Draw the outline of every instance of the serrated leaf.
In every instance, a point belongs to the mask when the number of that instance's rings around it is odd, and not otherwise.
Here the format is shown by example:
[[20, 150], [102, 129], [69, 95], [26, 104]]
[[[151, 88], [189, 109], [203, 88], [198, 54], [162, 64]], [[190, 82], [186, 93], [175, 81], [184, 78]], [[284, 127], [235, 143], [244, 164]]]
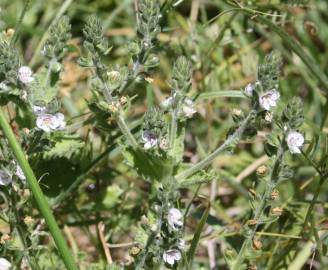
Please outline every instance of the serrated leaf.
[[56, 143], [53, 148], [49, 151], [44, 153], [44, 158], [46, 159], [59, 158], [63, 157], [68, 159], [72, 159], [73, 155], [79, 152], [82, 147], [86, 144], [80, 140], [74, 140], [70, 139], [68, 140], [62, 140]]
[[29, 100], [32, 104], [36, 104], [41, 102], [47, 104], [51, 102], [52, 100], [56, 98], [59, 90], [58, 84], [55, 83], [50, 86], [49, 87], [49, 82], [46, 81], [51, 79], [47, 77], [47, 72], [48, 71], [44, 70], [34, 76], [34, 80], [30, 85], [30, 91]]
[[172, 167], [172, 160], [168, 159], [164, 157], [158, 156], [150, 152], [146, 152], [142, 149], [133, 149], [130, 147], [124, 148], [123, 154], [125, 158], [128, 163], [128, 165], [135, 169], [139, 175], [148, 181], [156, 179], [160, 181], [170, 174]]

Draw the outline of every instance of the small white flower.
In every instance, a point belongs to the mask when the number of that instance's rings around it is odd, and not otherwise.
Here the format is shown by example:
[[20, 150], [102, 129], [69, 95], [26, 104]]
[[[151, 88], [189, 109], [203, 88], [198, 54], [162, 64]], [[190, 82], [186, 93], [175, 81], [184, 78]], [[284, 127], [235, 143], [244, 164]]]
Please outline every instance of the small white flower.
[[26, 180], [25, 174], [24, 173], [22, 169], [18, 164], [16, 167], [15, 175], [21, 180]]
[[23, 66], [19, 68], [18, 73], [18, 78], [22, 83], [26, 84], [31, 83], [34, 79], [32, 75], [33, 75], [33, 73], [31, 69], [27, 66]]
[[303, 146], [304, 142], [304, 138], [302, 134], [298, 132], [294, 131], [291, 131], [287, 136], [287, 140], [286, 138], [287, 144], [289, 149], [292, 154], [297, 153], [301, 153], [301, 152], [300, 148]]
[[255, 86], [254, 88], [254, 84], [249, 83], [245, 88], [244, 91], [245, 95], [249, 97], [252, 97]]
[[8, 270], [10, 269], [12, 265], [11, 264], [8, 260], [4, 258], [0, 258], [0, 270]]
[[277, 104], [278, 99], [279, 101], [280, 96], [279, 92], [274, 89], [262, 94], [259, 98], [259, 102], [262, 108], [266, 110], [270, 110], [271, 107], [275, 107]]
[[33, 105], [32, 108], [33, 112], [38, 115], [38, 114], [42, 114], [46, 112], [46, 107], [44, 106]]
[[182, 250], [184, 250], [186, 247], [185, 240], [181, 239], [179, 239], [177, 244], [179, 249]]
[[155, 135], [148, 131], [144, 131], [142, 135], [142, 139], [144, 142], [144, 149], [147, 150], [156, 146], [158, 142], [158, 140]]
[[168, 97], [161, 102], [160, 105], [163, 109], [169, 109], [173, 104], [174, 100], [172, 96], [170, 96]]
[[64, 115], [61, 113], [56, 113], [55, 115], [49, 114], [42, 114], [38, 115], [36, 122], [37, 127], [42, 130], [46, 132], [52, 132], [50, 131], [58, 130], [64, 128], [66, 124], [64, 120]]
[[6, 171], [2, 170], [0, 170], [0, 185], [5, 186], [10, 184], [11, 182], [12, 184], [12, 178]]
[[165, 251], [163, 254], [163, 258], [164, 262], [172, 266], [182, 258], [181, 253], [178, 249], [172, 249]]
[[178, 230], [183, 226], [183, 222], [182, 220], [183, 216], [179, 209], [175, 208], [171, 208], [170, 210], [169, 208], [167, 219], [170, 226], [174, 230]]
[[194, 107], [193, 101], [191, 99], [187, 98], [184, 101], [184, 102], [182, 106], [182, 111], [185, 117], [190, 118], [197, 112]]

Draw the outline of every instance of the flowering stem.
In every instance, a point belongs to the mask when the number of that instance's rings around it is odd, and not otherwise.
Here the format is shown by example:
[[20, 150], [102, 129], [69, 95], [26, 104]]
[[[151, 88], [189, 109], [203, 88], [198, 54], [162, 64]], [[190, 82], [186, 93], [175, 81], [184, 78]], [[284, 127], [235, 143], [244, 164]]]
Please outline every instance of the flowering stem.
[[176, 176], [177, 181], [182, 180], [190, 176], [209, 165], [215, 158], [237, 141], [240, 140], [246, 128], [256, 112], [254, 109], [253, 109], [244, 120], [236, 131], [231, 135], [229, 137], [223, 144], [212, 153], [204, 159], [199, 162], [188, 169], [182, 172]]
[[11, 148], [14, 153], [19, 165], [21, 166], [37, 205], [49, 228], [50, 233], [53, 237], [57, 247], [68, 270], [76, 270], [78, 269], [75, 263], [65, 240], [62, 234], [50, 209], [47, 201], [29, 164], [22, 149], [17, 140], [10, 126], [7, 121], [5, 115], [0, 107], [0, 125], [4, 135], [6, 137]]
[[[130, 143], [132, 147], [136, 149], [139, 146], [137, 142], [126, 123], [124, 118], [122, 116], [120, 112], [116, 118], [117, 123], [121, 131], [126, 137], [127, 139]], [[103, 85], [102, 91], [106, 100], [109, 104], [112, 103], [113, 99], [112, 95], [112, 91], [103, 77], [97, 63], [97, 59], [93, 59], [94, 64], [96, 67], [96, 73]]]
[[241, 269], [241, 266], [244, 260], [244, 256], [245, 252], [251, 243], [255, 235], [262, 218], [263, 213], [266, 207], [268, 198], [269, 198], [272, 192], [274, 187], [278, 181], [278, 177], [281, 166], [280, 165], [282, 162], [284, 151], [283, 147], [281, 146], [278, 151], [278, 152], [274, 161], [273, 167], [271, 172], [269, 181], [268, 181], [264, 192], [260, 200], [260, 203], [255, 212], [253, 220], [257, 221], [252, 231], [248, 235], [248, 236], [243, 243], [243, 244], [238, 254], [237, 258], [233, 267], [232, 270], [237, 270]]

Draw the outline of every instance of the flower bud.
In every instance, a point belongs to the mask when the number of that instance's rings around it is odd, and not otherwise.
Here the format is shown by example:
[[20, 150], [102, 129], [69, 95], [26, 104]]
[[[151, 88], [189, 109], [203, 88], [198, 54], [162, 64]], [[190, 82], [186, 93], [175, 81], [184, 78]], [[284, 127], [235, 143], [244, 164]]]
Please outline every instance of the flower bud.
[[262, 242], [260, 240], [256, 239], [254, 239], [253, 242], [253, 248], [257, 250], [260, 250], [262, 247]]
[[282, 215], [283, 209], [279, 207], [274, 207], [271, 211], [272, 214], [278, 216]]
[[257, 220], [253, 219], [247, 221], [247, 225], [252, 225], [250, 226], [255, 225], [258, 223]]
[[267, 174], [268, 170], [267, 166], [265, 165], [261, 165], [261, 166], [257, 168], [256, 173], [260, 176], [265, 176]]
[[34, 220], [31, 216], [26, 216], [24, 219], [24, 223], [28, 226], [33, 224]]
[[8, 241], [12, 239], [12, 237], [8, 234], [3, 234], [0, 239], [0, 243], [3, 244], [4, 244]]
[[279, 194], [278, 190], [273, 190], [271, 194], [271, 198], [272, 200], [276, 200], [278, 198]]

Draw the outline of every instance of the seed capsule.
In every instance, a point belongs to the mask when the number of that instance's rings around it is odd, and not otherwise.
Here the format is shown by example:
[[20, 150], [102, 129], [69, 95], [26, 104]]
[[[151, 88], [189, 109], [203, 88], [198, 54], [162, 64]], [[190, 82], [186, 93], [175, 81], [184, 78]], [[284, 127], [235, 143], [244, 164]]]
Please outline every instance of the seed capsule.
[[271, 194], [271, 198], [272, 200], [276, 200], [278, 198], [279, 194], [278, 190], [273, 190]]
[[262, 247], [262, 242], [260, 240], [256, 239], [254, 239], [253, 242], [253, 248], [257, 250], [260, 250]]
[[267, 174], [268, 170], [267, 166], [265, 165], [261, 165], [261, 166], [257, 168], [256, 172], [259, 176], [263, 176]]
[[271, 210], [272, 214], [279, 216], [282, 215], [283, 209], [279, 207], [276, 207]]

